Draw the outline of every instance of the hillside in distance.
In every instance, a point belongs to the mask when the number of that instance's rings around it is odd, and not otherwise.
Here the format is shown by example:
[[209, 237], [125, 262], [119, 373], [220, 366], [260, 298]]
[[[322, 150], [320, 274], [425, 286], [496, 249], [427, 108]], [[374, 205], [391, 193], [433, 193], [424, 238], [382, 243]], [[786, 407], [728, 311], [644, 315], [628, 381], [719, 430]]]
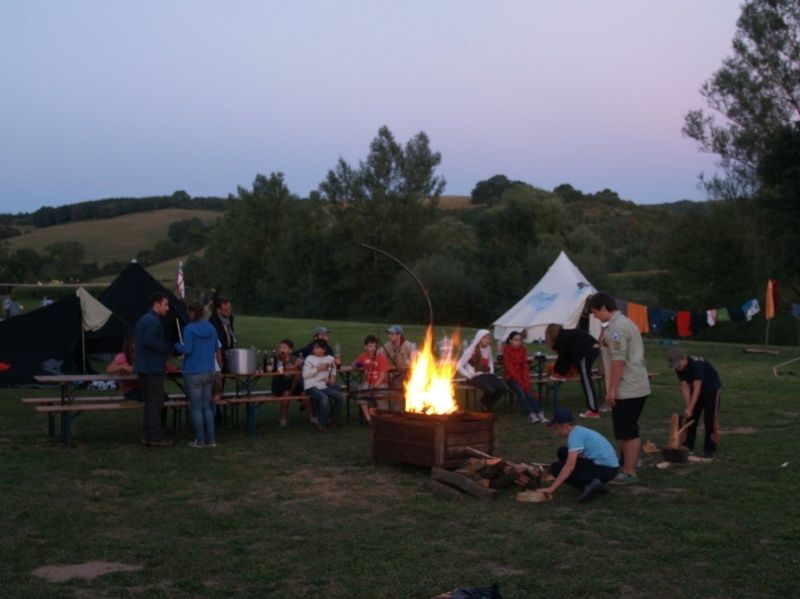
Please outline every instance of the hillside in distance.
[[168, 208], [147, 212], [142, 212], [106, 219], [85, 220], [47, 227], [34, 229], [7, 240], [9, 252], [22, 248], [28, 248], [43, 254], [48, 245], [57, 241], [76, 241], [82, 243], [86, 251], [84, 262], [96, 262], [100, 265], [115, 261], [127, 261], [135, 257], [139, 252], [151, 250], [158, 241], [166, 240], [169, 227], [172, 223], [197, 217], [205, 223], [212, 223], [222, 216], [222, 212], [210, 210]]

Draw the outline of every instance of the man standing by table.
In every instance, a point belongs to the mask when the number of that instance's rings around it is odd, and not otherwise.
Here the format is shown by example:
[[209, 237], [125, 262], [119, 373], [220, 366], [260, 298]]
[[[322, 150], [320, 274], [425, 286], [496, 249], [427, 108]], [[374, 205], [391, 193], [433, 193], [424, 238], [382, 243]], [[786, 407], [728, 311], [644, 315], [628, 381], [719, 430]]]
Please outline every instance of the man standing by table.
[[643, 341], [638, 326], [620, 312], [613, 297], [606, 292], [598, 292], [587, 301], [592, 314], [601, 321], [603, 327], [599, 342], [601, 350], [606, 388], [606, 402], [612, 410], [614, 436], [619, 441], [622, 458], [621, 471], [611, 484], [621, 484], [637, 481], [636, 467], [641, 445], [638, 421], [650, 391], [649, 379], [645, 361]]
[[[221, 356], [221, 363], [218, 359], [218, 369], [215, 373], [214, 383], [212, 389], [212, 399], [216, 404], [221, 397], [224, 390], [224, 379], [221, 372], [227, 372], [227, 351], [236, 347], [236, 337], [234, 329], [234, 316], [232, 312], [232, 305], [229, 299], [223, 296], [217, 296], [213, 299], [214, 309], [209, 321], [215, 328], [220, 345], [219, 355]], [[222, 419], [222, 413], [220, 407], [216, 405], [215, 419], [219, 423]]]
[[140, 318], [135, 327], [135, 352], [134, 365], [142, 391], [144, 407], [142, 443], [152, 447], [164, 447], [172, 445], [172, 441], [164, 439], [164, 429], [161, 419], [165, 393], [166, 361], [172, 352], [172, 345], [167, 341], [161, 319], [169, 312], [169, 299], [165, 293], [154, 293], [150, 299], [150, 310]]

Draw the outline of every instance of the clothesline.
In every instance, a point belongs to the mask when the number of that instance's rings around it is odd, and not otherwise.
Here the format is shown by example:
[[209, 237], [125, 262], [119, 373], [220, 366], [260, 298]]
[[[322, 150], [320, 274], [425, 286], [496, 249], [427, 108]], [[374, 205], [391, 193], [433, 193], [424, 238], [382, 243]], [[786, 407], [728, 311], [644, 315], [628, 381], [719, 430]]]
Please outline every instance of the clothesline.
[[[707, 326], [715, 326], [718, 322], [735, 321], [749, 321], [762, 310], [757, 299], [750, 299], [739, 305], [734, 305], [704, 310], [675, 310], [653, 307], [617, 298], [616, 301], [618, 309], [635, 323], [641, 332], [659, 335], [663, 333], [665, 325], [674, 322], [679, 337], [691, 337], [693, 332]], [[796, 312], [793, 305], [792, 314], [800, 318], [800, 305]]]

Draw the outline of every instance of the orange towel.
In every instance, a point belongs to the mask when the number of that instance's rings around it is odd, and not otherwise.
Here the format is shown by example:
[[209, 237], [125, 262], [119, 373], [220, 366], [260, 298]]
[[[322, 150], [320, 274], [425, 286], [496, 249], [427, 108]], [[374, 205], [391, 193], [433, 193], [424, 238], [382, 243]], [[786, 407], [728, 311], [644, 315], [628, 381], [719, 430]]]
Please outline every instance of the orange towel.
[[627, 315], [629, 319], [635, 323], [641, 333], [649, 333], [649, 324], [647, 310], [647, 306], [628, 301], [628, 311]]

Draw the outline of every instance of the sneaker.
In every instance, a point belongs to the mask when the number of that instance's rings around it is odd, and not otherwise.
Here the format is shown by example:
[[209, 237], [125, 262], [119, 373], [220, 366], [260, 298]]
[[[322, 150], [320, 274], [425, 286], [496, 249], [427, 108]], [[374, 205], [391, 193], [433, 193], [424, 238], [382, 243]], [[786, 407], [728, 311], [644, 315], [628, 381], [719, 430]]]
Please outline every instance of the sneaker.
[[202, 448], [204, 445], [203, 441], [193, 440], [188, 445], [188, 447], [195, 448]]
[[215, 441], [210, 441], [212, 442], [207, 442], [205, 445], [205, 447], [211, 448], [215, 448], [217, 445]]
[[315, 417], [311, 417], [309, 420], [310, 423], [316, 426], [319, 426], [319, 420]]
[[599, 407], [599, 412], [603, 413], [607, 413], [612, 411], [612, 409], [606, 404], [604, 404]]
[[579, 417], [581, 418], [588, 419], [599, 419], [600, 415], [598, 411], [590, 410], [588, 410], [583, 412], [579, 413]]
[[282, 428], [286, 428], [288, 424], [288, 420], [286, 419], [280, 419], [279, 422], [279, 426]]
[[544, 412], [540, 411], [537, 415], [540, 422], [546, 425], [549, 421]]
[[527, 417], [528, 422], [531, 423], [538, 423], [540, 420], [537, 414], [531, 412]]
[[618, 485], [638, 482], [638, 478], [635, 474], [631, 474], [624, 472], [619, 472], [615, 478], [610, 481], [610, 484]]
[[715, 459], [715, 452], [709, 451], [707, 451], [703, 453], [703, 458], [710, 461]]
[[581, 494], [578, 498], [578, 502], [583, 502], [587, 501], [596, 495], [604, 491], [604, 485], [600, 480], [595, 478], [589, 483], [585, 486]]

